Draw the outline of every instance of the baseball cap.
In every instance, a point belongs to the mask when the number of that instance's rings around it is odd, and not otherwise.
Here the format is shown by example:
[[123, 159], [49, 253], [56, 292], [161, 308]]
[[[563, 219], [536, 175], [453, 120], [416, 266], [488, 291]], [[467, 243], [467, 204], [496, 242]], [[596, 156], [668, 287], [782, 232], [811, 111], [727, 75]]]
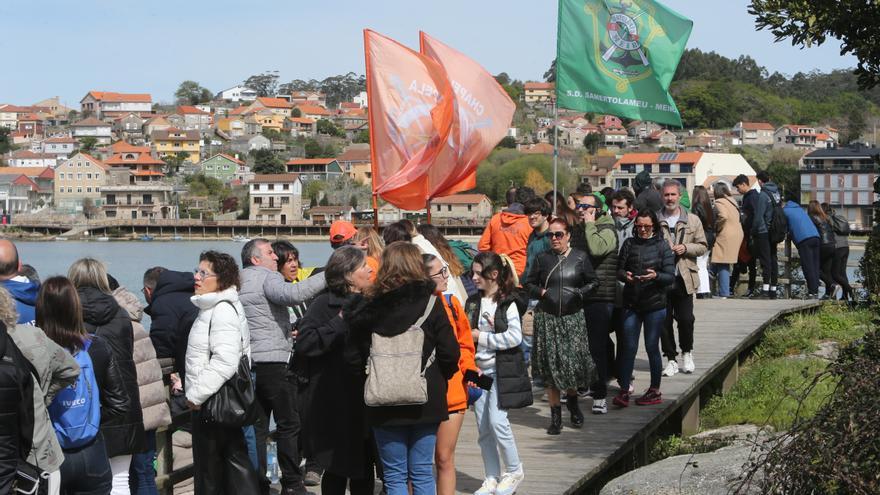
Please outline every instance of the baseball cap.
[[357, 231], [354, 225], [350, 222], [343, 220], [337, 220], [332, 223], [330, 229], [330, 242], [334, 244], [345, 242], [353, 238]]

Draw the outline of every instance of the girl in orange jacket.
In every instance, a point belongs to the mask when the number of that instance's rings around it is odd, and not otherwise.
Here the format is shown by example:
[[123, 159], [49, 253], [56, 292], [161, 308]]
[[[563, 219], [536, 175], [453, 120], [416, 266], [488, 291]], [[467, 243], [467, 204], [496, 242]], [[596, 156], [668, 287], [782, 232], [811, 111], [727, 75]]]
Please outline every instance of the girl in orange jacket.
[[459, 371], [448, 381], [447, 400], [449, 419], [441, 423], [438, 429], [435, 451], [435, 462], [437, 470], [437, 495], [455, 495], [456, 473], [454, 465], [454, 451], [468, 404], [468, 394], [467, 387], [475, 387], [478, 376], [477, 368], [474, 361], [475, 351], [469, 320], [456, 296], [448, 295], [444, 297], [441, 293], [447, 289], [449, 270], [440, 259], [430, 254], [423, 254], [426, 272], [437, 285], [436, 289], [442, 298], [446, 311], [460, 347]]

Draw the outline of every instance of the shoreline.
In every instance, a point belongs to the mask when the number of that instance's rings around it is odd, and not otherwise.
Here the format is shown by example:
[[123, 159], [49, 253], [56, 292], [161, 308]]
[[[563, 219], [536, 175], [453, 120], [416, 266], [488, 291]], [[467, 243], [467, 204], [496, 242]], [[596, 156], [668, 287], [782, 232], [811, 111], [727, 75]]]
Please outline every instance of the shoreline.
[[[229, 236], [184, 236], [180, 239], [173, 239], [169, 236], [152, 236], [152, 240], [144, 241], [140, 236], [126, 237], [110, 237], [106, 240], [98, 240], [98, 237], [80, 236], [71, 237], [38, 235], [12, 235], [4, 237], [21, 242], [106, 242], [114, 243], [123, 242], [207, 242], [214, 241], [243, 242]], [[330, 242], [326, 235], [301, 235], [287, 236], [281, 235], [276, 237], [270, 236], [264, 236], [272, 240], [286, 240], [296, 242]], [[475, 243], [479, 240], [479, 236], [457, 235], [449, 235], [446, 239]]]

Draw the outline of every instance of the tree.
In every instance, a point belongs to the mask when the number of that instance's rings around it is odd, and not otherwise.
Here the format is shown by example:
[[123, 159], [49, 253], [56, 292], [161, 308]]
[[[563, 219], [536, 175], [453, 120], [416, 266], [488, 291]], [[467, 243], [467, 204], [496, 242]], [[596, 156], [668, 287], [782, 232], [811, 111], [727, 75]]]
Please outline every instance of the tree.
[[176, 174], [187, 159], [189, 154], [185, 152], [176, 152], [178, 153], [171, 154], [164, 157], [163, 160], [166, 164], [165, 171], [168, 176], [172, 176]]
[[277, 82], [279, 77], [276, 71], [268, 72], [268, 71], [261, 74], [250, 76], [244, 83], [243, 85], [256, 91], [260, 97], [272, 97], [276, 95], [278, 86]]
[[529, 169], [527, 171], [522, 185], [529, 187], [540, 194], [542, 192], [552, 190], [552, 183], [545, 179], [543, 175], [537, 169]]
[[294, 107], [292, 111], [292, 117], [297, 118], [303, 117], [302, 116], [302, 112], [300, 108], [298, 107]]
[[317, 200], [321, 194], [325, 189], [327, 185], [324, 181], [320, 181], [312, 180], [314, 181], [309, 181], [305, 184], [304, 191], [305, 196], [310, 198], [317, 202]]
[[864, 113], [861, 109], [853, 108], [848, 117], [846, 128], [846, 133], [841, 140], [841, 144], [847, 144], [859, 141], [866, 128], [866, 123]]
[[238, 210], [239, 201], [237, 197], [231, 196], [224, 199], [221, 204], [221, 213], [225, 213]]
[[325, 195], [318, 201], [319, 206], [329, 206], [329, 200], [327, 196]]
[[500, 140], [496, 147], [501, 148], [516, 148], [517, 144], [516, 139], [512, 136], [506, 136]]
[[4, 127], [0, 127], [0, 154], [5, 154], [12, 150], [13, 144], [9, 137], [9, 129]]
[[327, 119], [319, 119], [316, 123], [316, 128], [318, 133], [336, 137], [340, 137], [345, 135], [344, 131], [335, 125], [334, 123]]
[[856, 56], [858, 63], [855, 73], [860, 87], [867, 89], [880, 84], [880, 3], [871, 1], [857, 0], [812, 0], [808, 2], [792, 2], [788, 0], [752, 0], [748, 13], [756, 16], [756, 25], [758, 29], [769, 29], [776, 37], [777, 42], [789, 38], [792, 45], [806, 47], [822, 44], [830, 37], [841, 41], [841, 55], [850, 53]]
[[357, 195], [351, 195], [349, 202], [349, 205], [353, 208], [357, 209], [358, 205], [358, 199]]
[[100, 210], [96, 207], [92, 198], [87, 197], [83, 199], [82, 205], [82, 209], [84, 216], [88, 219], [93, 218]]
[[585, 149], [591, 154], [597, 154], [599, 145], [602, 143], [602, 136], [597, 132], [590, 132], [584, 137], [583, 144]]
[[80, 138], [80, 144], [79, 149], [83, 152], [88, 153], [92, 152], [95, 148], [97, 144], [97, 138], [91, 136]]
[[304, 146], [304, 150], [306, 158], [316, 158], [323, 154], [324, 149], [322, 147], [315, 139], [310, 138], [306, 142]]
[[257, 174], [275, 174], [284, 173], [285, 170], [284, 165], [280, 159], [270, 150], [266, 149], [261, 149], [253, 152], [252, 154], [254, 158], [254, 166], [253, 171]]
[[357, 134], [354, 139], [354, 143], [370, 143], [370, 136], [369, 129], [362, 129]]
[[187, 105], [196, 105], [211, 101], [213, 98], [213, 93], [209, 90], [201, 86], [197, 82], [189, 80], [181, 82], [175, 94], [178, 104]]
[[510, 84], [511, 80], [509, 76], [506, 72], [502, 72], [495, 76], [494, 75], [495, 80], [499, 83], [498, 84], [503, 86], [506, 85]]

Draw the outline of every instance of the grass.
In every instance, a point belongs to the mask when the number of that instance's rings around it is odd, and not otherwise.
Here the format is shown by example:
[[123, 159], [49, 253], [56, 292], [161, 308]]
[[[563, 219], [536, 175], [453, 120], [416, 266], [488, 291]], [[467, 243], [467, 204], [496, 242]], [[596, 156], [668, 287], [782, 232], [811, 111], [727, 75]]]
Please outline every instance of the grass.
[[738, 424], [772, 425], [778, 430], [788, 430], [797, 414], [802, 418], [811, 417], [828, 398], [836, 384], [833, 378], [824, 376], [800, 404], [798, 399], [815, 376], [827, 368], [828, 361], [812, 357], [791, 357], [797, 355], [808, 354], [816, 349], [819, 342], [836, 341], [842, 346], [864, 335], [870, 327], [871, 313], [866, 310], [851, 310], [836, 304], [826, 304], [817, 313], [793, 316], [784, 324], [772, 326], [766, 333], [762, 341], [741, 370], [740, 379], [726, 395], [713, 397], [701, 413], [703, 429]]

